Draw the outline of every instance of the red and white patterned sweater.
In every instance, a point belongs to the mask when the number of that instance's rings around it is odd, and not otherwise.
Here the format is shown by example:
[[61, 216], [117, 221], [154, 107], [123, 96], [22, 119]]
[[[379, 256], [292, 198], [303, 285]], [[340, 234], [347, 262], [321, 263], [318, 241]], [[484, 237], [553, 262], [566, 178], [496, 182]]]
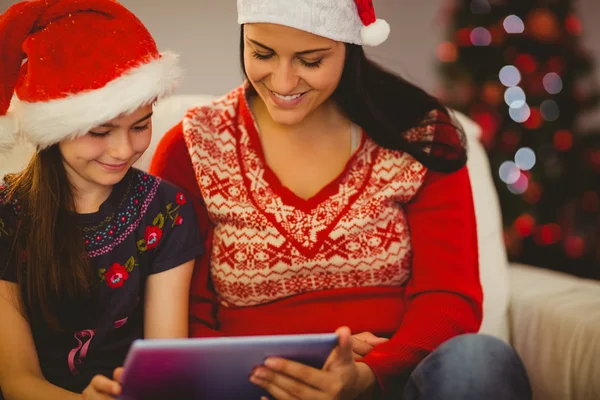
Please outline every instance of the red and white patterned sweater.
[[[362, 360], [373, 369], [386, 396], [398, 394], [401, 374], [409, 370], [440, 344], [453, 336], [478, 330], [482, 316], [482, 292], [479, 280], [475, 218], [470, 183], [466, 167], [451, 175], [431, 172], [407, 154], [382, 148], [364, 134], [361, 143], [341, 175], [308, 200], [301, 199], [281, 184], [265, 163], [255, 123], [242, 86], [210, 105], [191, 109], [182, 122], [164, 136], [155, 154], [150, 172], [183, 188], [195, 199], [201, 230], [205, 234], [207, 253], [197, 264], [191, 294], [191, 337], [330, 332], [345, 324], [355, 333], [369, 331], [392, 340], [375, 348]], [[435, 130], [454, 129], [447, 125], [429, 125], [409, 133], [426, 139], [438, 134]]]

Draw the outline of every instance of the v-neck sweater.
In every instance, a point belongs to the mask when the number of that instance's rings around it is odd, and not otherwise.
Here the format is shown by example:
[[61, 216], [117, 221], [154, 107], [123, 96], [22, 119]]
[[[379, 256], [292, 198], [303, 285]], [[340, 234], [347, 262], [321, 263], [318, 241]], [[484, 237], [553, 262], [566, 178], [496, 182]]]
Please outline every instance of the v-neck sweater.
[[[206, 256], [198, 261], [193, 279], [190, 312], [192, 337], [229, 336], [331, 332], [340, 326], [349, 326], [353, 333], [368, 331], [391, 340], [376, 347], [360, 361], [367, 363], [375, 373], [385, 398], [400, 392], [400, 377], [443, 342], [459, 334], [477, 332], [482, 318], [482, 293], [479, 277], [475, 214], [467, 167], [449, 174], [430, 171], [407, 153], [378, 146], [365, 132], [342, 173], [309, 199], [302, 199], [283, 185], [265, 162], [255, 121], [248, 103], [245, 86], [241, 86], [209, 105], [190, 109], [183, 120], [163, 137], [152, 161], [151, 172], [185, 189], [195, 199], [199, 223], [205, 238]], [[430, 141], [444, 129], [455, 129], [451, 125], [430, 123], [415, 128], [406, 135]], [[431, 112], [430, 120], [448, 118], [441, 113]]]

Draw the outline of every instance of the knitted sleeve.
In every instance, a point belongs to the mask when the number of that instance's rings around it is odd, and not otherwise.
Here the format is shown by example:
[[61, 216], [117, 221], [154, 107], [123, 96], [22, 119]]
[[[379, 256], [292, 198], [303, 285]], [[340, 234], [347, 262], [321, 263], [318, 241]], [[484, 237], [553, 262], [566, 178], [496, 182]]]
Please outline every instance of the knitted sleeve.
[[192, 280], [190, 298], [190, 337], [196, 337], [219, 336], [216, 318], [216, 313], [218, 302], [210, 280], [210, 263], [212, 228], [195, 175], [191, 160], [183, 135], [183, 127], [181, 122], [167, 132], [162, 138], [154, 154], [149, 170], [151, 174], [159, 177], [179, 187], [186, 193], [188, 200], [194, 204], [198, 224], [204, 243], [205, 253], [197, 259]]
[[[477, 235], [473, 199], [467, 167], [450, 174], [428, 171], [423, 184], [418, 193], [405, 208], [410, 232], [413, 252], [412, 273], [405, 294], [406, 311], [399, 329], [388, 342], [378, 346], [361, 360], [369, 365], [376, 375], [385, 399], [397, 396], [402, 392], [403, 378], [425, 357], [444, 342], [460, 334], [478, 332], [482, 319], [482, 290], [479, 278]], [[455, 129], [449, 127], [437, 129]]]

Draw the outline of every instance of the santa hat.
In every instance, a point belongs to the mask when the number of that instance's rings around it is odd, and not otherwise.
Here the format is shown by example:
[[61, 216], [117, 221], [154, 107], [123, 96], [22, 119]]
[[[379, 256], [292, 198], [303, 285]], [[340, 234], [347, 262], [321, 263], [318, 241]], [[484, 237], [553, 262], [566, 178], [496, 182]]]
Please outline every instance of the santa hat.
[[354, 44], [368, 46], [377, 46], [385, 41], [389, 35], [390, 28], [386, 21], [376, 18], [372, 0], [237, 0], [239, 24], [252, 23], [270, 23], [282, 25], [298, 29], [334, 40]]
[[35, 0], [20, 2], [10, 7], [0, 18], [0, 152], [10, 149], [18, 132], [40, 149], [67, 139], [83, 135], [95, 126], [134, 111], [139, 107], [162, 98], [174, 90], [180, 78], [177, 55], [170, 53], [159, 53], [155, 42], [143, 24], [130, 12], [114, 0]]

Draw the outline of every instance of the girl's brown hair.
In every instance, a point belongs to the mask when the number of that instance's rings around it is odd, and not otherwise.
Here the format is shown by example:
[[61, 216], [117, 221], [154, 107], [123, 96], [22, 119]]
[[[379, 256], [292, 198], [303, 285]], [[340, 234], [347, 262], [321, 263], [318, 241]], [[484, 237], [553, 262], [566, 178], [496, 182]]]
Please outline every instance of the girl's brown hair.
[[89, 295], [93, 282], [93, 275], [75, 208], [74, 191], [68, 177], [58, 145], [54, 145], [36, 153], [23, 171], [17, 174], [8, 175], [5, 179], [9, 189], [7, 201], [16, 201], [19, 206], [19, 213], [13, 249], [13, 260], [19, 264], [17, 275], [23, 308], [31, 324], [46, 324], [50, 329], [57, 330], [63, 328], [59, 316], [60, 305], [70, 301], [78, 301]]

